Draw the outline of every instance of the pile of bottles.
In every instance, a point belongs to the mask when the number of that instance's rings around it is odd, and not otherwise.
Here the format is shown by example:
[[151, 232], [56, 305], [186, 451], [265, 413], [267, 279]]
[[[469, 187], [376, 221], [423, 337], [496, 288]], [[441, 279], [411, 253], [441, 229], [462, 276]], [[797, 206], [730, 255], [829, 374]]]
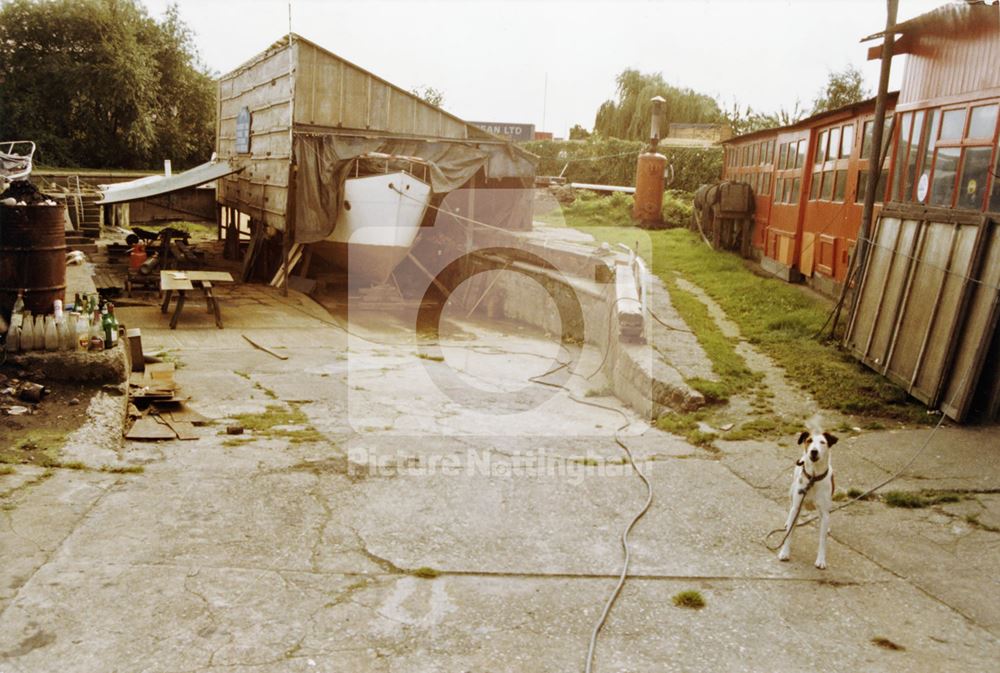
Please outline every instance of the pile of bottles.
[[118, 344], [121, 327], [114, 313], [114, 306], [109, 302], [101, 302], [97, 295], [75, 295], [74, 303], [64, 309], [62, 301], [57, 299], [53, 304], [53, 313], [44, 315], [35, 315], [24, 309], [23, 290], [18, 295], [13, 308], [4, 346], [8, 353], [31, 351], [98, 351], [113, 348]]

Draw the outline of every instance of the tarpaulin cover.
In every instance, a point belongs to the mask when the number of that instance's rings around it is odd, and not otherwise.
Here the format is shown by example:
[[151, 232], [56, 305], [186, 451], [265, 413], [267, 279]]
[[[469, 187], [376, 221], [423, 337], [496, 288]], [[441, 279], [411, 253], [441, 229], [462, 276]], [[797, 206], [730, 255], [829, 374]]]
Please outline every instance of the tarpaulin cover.
[[352, 166], [352, 159], [369, 152], [418, 157], [427, 161], [430, 167], [430, 181], [433, 192], [439, 194], [451, 192], [469, 181], [490, 159], [490, 153], [485, 150], [459, 143], [417, 141], [386, 138], [370, 139], [332, 135], [296, 135], [294, 149], [298, 167], [295, 190], [295, 242], [304, 244], [323, 240], [333, 231], [343, 199], [343, 186]]

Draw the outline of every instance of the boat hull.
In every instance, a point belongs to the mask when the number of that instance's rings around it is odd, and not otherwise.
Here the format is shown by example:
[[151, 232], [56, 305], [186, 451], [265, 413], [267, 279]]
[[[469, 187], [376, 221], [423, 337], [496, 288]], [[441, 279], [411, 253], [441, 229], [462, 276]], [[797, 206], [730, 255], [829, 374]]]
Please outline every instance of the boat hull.
[[327, 239], [318, 245], [316, 251], [348, 272], [350, 284], [378, 284], [386, 281], [393, 270], [408, 253], [416, 237], [430, 200], [431, 190], [429, 185], [407, 173], [397, 172], [349, 178], [345, 181], [344, 201], [334, 230]]

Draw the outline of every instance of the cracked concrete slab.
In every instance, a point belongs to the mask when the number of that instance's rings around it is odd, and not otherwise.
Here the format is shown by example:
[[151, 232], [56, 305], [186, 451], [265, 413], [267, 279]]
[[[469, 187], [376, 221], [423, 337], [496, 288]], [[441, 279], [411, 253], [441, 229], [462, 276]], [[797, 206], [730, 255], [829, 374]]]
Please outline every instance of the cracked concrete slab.
[[[124, 475], [60, 470], [36, 484], [26, 472], [0, 477], [0, 489], [18, 489], [0, 512], [0, 671], [288, 671], [581, 670], [590, 632], [620, 569], [620, 529], [642, 501], [642, 487], [621, 461], [613, 430], [627, 419], [633, 422], [624, 435], [654, 486], [654, 507], [633, 531], [634, 570], [597, 646], [596, 670], [742, 671], [988, 671], [1000, 654], [993, 564], [998, 535], [964, 520], [977, 511], [988, 526], [998, 506], [992, 496], [907, 513], [866, 502], [834, 516], [829, 571], [813, 569], [816, 529], [798, 531], [791, 563], [779, 563], [761, 538], [785, 519], [786, 466], [795, 456], [792, 448], [740, 442], [715, 455], [650, 427], [602, 392], [602, 381], [573, 376], [567, 384], [579, 400], [598, 402], [618, 411], [582, 406], [561, 390], [520, 414], [491, 417], [433, 386], [428, 372], [447, 364], [416, 358], [416, 345], [391, 330], [352, 325], [353, 337], [329, 323], [331, 317], [298, 295], [285, 300], [264, 288], [234, 289], [224, 306], [225, 331], [198, 320], [171, 333], [156, 309], [128, 309], [127, 323], [141, 325], [147, 348], [176, 347], [177, 378], [194, 408], [218, 422], [198, 430], [195, 442], [126, 443], [123, 458], [146, 467], [142, 474]], [[469, 385], [506, 394], [530, 407], [538, 398], [529, 390], [510, 393], [543, 367], [553, 348], [541, 334], [461, 324], [477, 349], [463, 354], [456, 339], [445, 356]], [[296, 443], [280, 433], [253, 432], [232, 444], [222, 424], [236, 414], [263, 414], [269, 405], [299, 409], [323, 438]], [[871, 435], [838, 446], [837, 470], [862, 480], [884, 474], [906, 452]], [[962, 481], [964, 473], [942, 448], [922, 468]], [[699, 590], [708, 604], [702, 611], [677, 608], [671, 598], [683, 590]], [[973, 443], [951, 455], [995, 476]], [[552, 474], [522, 469], [542, 446], [554, 463]], [[290, 357], [283, 362], [253, 348], [240, 337], [244, 333]], [[582, 375], [601, 358], [587, 347], [580, 352]], [[460, 469], [487, 456], [499, 472]]]

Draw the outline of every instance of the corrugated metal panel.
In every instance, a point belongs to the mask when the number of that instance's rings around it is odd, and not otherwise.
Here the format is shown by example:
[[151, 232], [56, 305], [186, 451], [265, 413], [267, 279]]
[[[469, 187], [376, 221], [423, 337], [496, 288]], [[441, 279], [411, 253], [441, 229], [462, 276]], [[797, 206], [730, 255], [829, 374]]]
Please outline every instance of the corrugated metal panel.
[[913, 37], [911, 51], [907, 56], [899, 102], [900, 107], [918, 103], [924, 103], [966, 95], [989, 94], [990, 90], [1000, 89], [1000, 24], [986, 22], [961, 33], [937, 34], [923, 34]]

